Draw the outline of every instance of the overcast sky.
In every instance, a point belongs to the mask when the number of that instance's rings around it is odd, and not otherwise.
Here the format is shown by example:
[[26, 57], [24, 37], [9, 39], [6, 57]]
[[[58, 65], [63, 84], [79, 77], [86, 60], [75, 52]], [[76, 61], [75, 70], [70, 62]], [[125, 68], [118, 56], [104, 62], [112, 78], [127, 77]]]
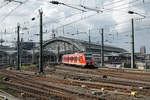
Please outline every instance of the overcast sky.
[[[119, 47], [123, 48], [130, 51], [130, 44], [131, 22], [131, 18], [134, 18], [135, 32], [135, 49], [138, 53], [141, 46], [145, 45], [148, 53], [150, 53], [150, 44], [149, 46], [150, 40], [150, 19], [149, 21], [150, 1], [148, 0], [59, 0], [59, 1], [71, 6], [76, 7], [87, 12], [85, 12], [67, 7], [63, 5], [54, 5], [49, 3], [50, 0], [17, 0], [25, 3], [20, 5], [20, 3], [14, 2], [7, 2], [7, 0], [0, 0], [0, 27], [1, 37], [7, 41], [16, 41], [16, 37], [15, 28], [19, 22], [22, 28], [21, 33], [21, 37], [23, 37], [25, 41], [33, 40], [38, 42], [39, 37], [35, 35], [39, 33], [39, 15], [38, 10], [42, 8], [43, 12], [44, 30], [45, 34], [44, 35], [44, 40], [49, 39], [51, 34], [52, 29], [55, 29], [56, 36], [64, 36], [84, 40], [88, 40], [89, 31], [90, 29], [91, 40], [95, 42], [100, 42], [101, 40], [100, 33], [102, 28], [104, 28], [104, 32], [105, 44], [113, 45]], [[127, 12], [130, 10], [134, 11], [142, 15], [144, 15], [147, 17], [144, 19], [138, 19], [143, 17], [142, 16], [136, 15], [129, 15]], [[90, 8], [98, 10], [103, 11], [98, 13], [90, 9], [85, 9], [81, 7], [81, 5]], [[72, 35], [78, 32], [87, 32], [85, 34]], [[1, 34], [6, 30], [4, 29], [8, 30], [6, 34]], [[31, 21], [34, 16], [36, 20]], [[27, 30], [23, 30], [23, 28], [27, 28]]]

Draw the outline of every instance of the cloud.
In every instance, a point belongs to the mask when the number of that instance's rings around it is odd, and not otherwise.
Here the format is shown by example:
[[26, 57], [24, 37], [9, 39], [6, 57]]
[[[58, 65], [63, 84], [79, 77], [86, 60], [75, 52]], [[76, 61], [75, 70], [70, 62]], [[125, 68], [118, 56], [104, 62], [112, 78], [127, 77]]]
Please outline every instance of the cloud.
[[[116, 0], [63, 0], [59, 0], [59, 1], [70, 5], [75, 7], [79, 7], [80, 4], [93, 8], [97, 9], [99, 8], [105, 11], [104, 12], [104, 13], [95, 14], [94, 16], [87, 18], [86, 17], [95, 13], [97, 12], [88, 11], [88, 13], [83, 13], [80, 11], [61, 5], [53, 5], [49, 3], [49, 0], [29, 0], [28, 2], [21, 6], [17, 9], [3, 21], [3, 24], [1, 24], [0, 29], [3, 30], [6, 28], [14, 28], [16, 27], [18, 22], [20, 23], [23, 28], [25, 26], [31, 29], [24, 31], [24, 39], [27, 41], [31, 38], [38, 42], [38, 37], [32, 34], [39, 33], [39, 15], [38, 11], [41, 7], [43, 11], [43, 13], [44, 31], [48, 31], [50, 33], [44, 35], [44, 39], [48, 39], [52, 28], [56, 28], [60, 26], [65, 25], [65, 32], [74, 33], [78, 32], [76, 31], [86, 32], [88, 33], [88, 30], [91, 29], [91, 36], [93, 41], [100, 41], [100, 35], [97, 29], [104, 28], [105, 35], [105, 39], [109, 39], [112, 43], [109, 43], [113, 45], [122, 47], [129, 50], [130, 44], [131, 20], [130, 22], [131, 17], [136, 18], [140, 17], [141, 16], [133, 15], [135, 16], [127, 14], [128, 10], [133, 10], [138, 12], [139, 13], [149, 15], [149, 11], [150, 7], [148, 7], [148, 0], [145, 0], [145, 4], [142, 3], [141, 0], [122, 0], [124, 1]], [[148, 30], [136, 31], [140, 28], [144, 27], [144, 25], [149, 25], [149, 20], [144, 20], [140, 22], [136, 21], [135, 24], [135, 45], [136, 51], [138, 51], [140, 46], [145, 44], [147, 48], [150, 48], [148, 42], [146, 42], [150, 39], [148, 39], [149, 35], [148, 36], [149, 31]], [[11, 3], [6, 6], [2, 8], [0, 8], [0, 18], [2, 18], [6, 16], [13, 8], [17, 6], [17, 3]], [[81, 34], [79, 35], [74, 35], [75, 38], [87, 40], [88, 38], [88, 34]], [[16, 34], [10, 34], [4, 37], [9, 40], [11, 40], [11, 37], [16, 37]], [[57, 29], [57, 35], [62, 35], [63, 31], [63, 27]], [[30, 20], [32, 17], [36, 17], [36, 20], [34, 22]], [[0, 6], [4, 4], [6, 4], [2, 1], [0, 1]], [[72, 17], [70, 16], [77, 13], [81, 13]], [[65, 36], [72, 37], [72, 35], [65, 34]], [[111, 34], [115, 35], [114, 36], [114, 40], [112, 36], [113, 35], [108, 35]], [[130, 42], [128, 44], [124, 43], [126, 42]], [[134, 1], [138, 1], [134, 3], [132, 3]], [[128, 34], [128, 37], [124, 36]], [[141, 41], [144, 39], [145, 37], [145, 41]], [[133, 6], [133, 5], [137, 5], [138, 6]], [[29, 31], [29, 35], [27, 31]], [[141, 34], [139, 33], [143, 33], [143, 35]], [[75, 20], [75, 23], [71, 23], [74, 22]], [[132, 6], [134, 7], [129, 7]], [[122, 23], [124, 24], [119, 24]]]

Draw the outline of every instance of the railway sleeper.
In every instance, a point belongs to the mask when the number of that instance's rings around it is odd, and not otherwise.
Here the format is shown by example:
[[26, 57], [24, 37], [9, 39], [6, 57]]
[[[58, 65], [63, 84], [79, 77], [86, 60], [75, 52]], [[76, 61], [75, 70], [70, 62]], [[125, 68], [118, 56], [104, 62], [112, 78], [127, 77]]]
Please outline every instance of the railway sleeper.
[[70, 100], [79, 100], [72, 97], [70, 97], [56, 93], [50, 92], [49, 93], [41, 90], [26, 86], [18, 84], [14, 84], [6, 82], [8, 83], [5, 83], [11, 86], [14, 86], [14, 88], [20, 89], [24, 91], [31, 92], [29, 93], [34, 93], [38, 95], [52, 98], [58, 98], [58, 100], [67, 100], [65, 99]]

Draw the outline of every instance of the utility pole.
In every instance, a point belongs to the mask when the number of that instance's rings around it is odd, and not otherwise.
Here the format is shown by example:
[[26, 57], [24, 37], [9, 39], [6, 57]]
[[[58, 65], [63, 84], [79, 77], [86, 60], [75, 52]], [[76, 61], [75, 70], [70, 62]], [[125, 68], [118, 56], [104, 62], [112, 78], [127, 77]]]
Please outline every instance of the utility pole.
[[39, 12], [40, 16], [40, 53], [39, 51], [40, 60], [39, 65], [40, 69], [40, 73], [43, 73], [43, 24], [42, 20], [43, 14], [43, 12], [40, 8]]
[[[131, 22], [132, 20], [132, 26], [131, 39], [131, 68], [135, 68], [136, 67], [135, 64], [135, 58], [134, 54], [135, 56], [134, 51], [134, 19], [132, 17]], [[135, 14], [143, 17], [144, 19], [146, 16], [133, 11], [128, 11], [129, 14]], [[144, 0], [143, 1], [144, 3]]]
[[[1, 33], [1, 45], [2, 47], [3, 38], [2, 37], [3, 33]], [[1, 32], [2, 32], [2, 31], [1, 30]]]
[[32, 51], [33, 49], [32, 54], [32, 64], [35, 64], [35, 45], [33, 43], [33, 47]]
[[91, 41], [90, 30], [89, 28], [89, 51], [90, 49]]
[[17, 28], [17, 70], [20, 70], [20, 25], [18, 23]]
[[60, 52], [60, 45], [58, 45], [57, 50], [58, 50], [57, 53], [57, 63], [59, 63], [60, 58], [59, 60]]
[[103, 68], [104, 64], [104, 38], [103, 31], [104, 31], [102, 27], [101, 40], [101, 65]]
[[132, 23], [132, 27], [131, 40], [131, 68], [134, 68], [135, 67], [135, 63], [134, 52], [134, 19], [133, 18], [131, 19]]

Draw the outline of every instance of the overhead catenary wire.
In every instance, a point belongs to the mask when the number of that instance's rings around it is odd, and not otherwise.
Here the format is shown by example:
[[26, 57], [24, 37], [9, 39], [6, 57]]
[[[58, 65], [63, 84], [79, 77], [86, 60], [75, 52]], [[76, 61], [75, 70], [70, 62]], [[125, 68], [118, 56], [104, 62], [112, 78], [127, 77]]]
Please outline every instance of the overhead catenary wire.
[[[72, 23], [65, 25], [66, 26], [71, 24]], [[77, 22], [75, 21], [71, 23]], [[92, 15], [91, 14], [91, 16], [92, 16]], [[94, 15], [93, 14], [93, 16], [94, 16]], [[90, 16], [89, 15], [89, 17], [90, 17]], [[84, 18], [83, 17], [83, 19], [84, 19]], [[46, 22], [46, 24], [47, 24], [47, 23]], [[64, 25], [63, 24], [63, 26], [64, 26]]]
[[[63, 28], [64, 26], [70, 25], [71, 23], [66, 25], [62, 25]], [[92, 17], [92, 15], [90, 15], [90, 16], [85, 18], [86, 19], [86, 18], [89, 18]], [[126, 4], [133, 3], [133, 2], [130, 2]], [[110, 11], [107, 11], [107, 12], [110, 12], [112, 9], [110, 9]], [[32, 27], [37, 27], [37, 25], [36, 26], [32, 26]], [[96, 12], [93, 16], [97, 14]], [[74, 22], [78, 22], [78, 21], [74, 21]], [[48, 24], [48, 22], [46, 24]], [[116, 6], [119, 7], [119, 6]], [[106, 9], [109, 10], [109, 9]], [[104, 10], [106, 12], [105, 10]], [[137, 0], [136, 0], [137, 1]], [[134, 2], [135, 2], [135, 1]], [[123, 9], [123, 8], [122, 8]], [[117, 10], [117, 9], [116, 9]], [[114, 11], [114, 10], [113, 10]], [[72, 17], [72, 16], [71, 17]], [[84, 19], [84, 18], [83, 18]], [[80, 20], [79, 21], [80, 21]], [[73, 23], [73, 22], [72, 22]], [[60, 27], [61, 28], [61, 27]]]
[[23, 4], [29, 1], [30, 0], [27, 0], [22, 3], [20, 3], [14, 8], [6, 15], [1, 19], [1, 23], [9, 16], [18, 8]]
[[[81, 20], [85, 20], [81, 18], [81, 19], [74, 21], [65, 25], [62, 26], [65, 26], [69, 25], [75, 22], [77, 22]], [[88, 17], [84, 17], [86, 18], [84, 19], [89, 18], [96, 15], [98, 13], [95, 13], [95, 14], [87, 16]], [[105, 10], [102, 12], [108, 12], [110, 11], [105, 11]], [[61, 28], [61, 26], [59, 27], [57, 28]], [[129, 2], [132, 3], [134, 2]], [[119, 7], [118, 5], [117, 7]], [[109, 10], [108, 8], [107, 10]], [[112, 10], [111, 8], [110, 10]], [[123, 9], [123, 8], [122, 7], [122, 9]], [[116, 8], [116, 10], [117, 10], [117, 9]]]
[[4, 7], [10, 3], [11, 2], [4, 2], [4, 4], [0, 6], [0, 9]]
[[[117, 7], [113, 7], [113, 8], [107, 9], [105, 10], [104, 8], [104, 11], [106, 12], [106, 10], [111, 10], [118, 7], [121, 7], [123, 5], [117, 6]], [[137, 2], [138, 0], [135, 1], [133, 2], [126, 3], [126, 6], [127, 4], [131, 4], [131, 3]], [[118, 10], [116, 9], [116, 10]], [[107, 11], [107, 12], [109, 12]], [[125, 4], [124, 4], [125, 5]], [[113, 10], [114, 11], [114, 10]]]
[[[124, 7], [117, 9], [113, 10], [111, 9], [107, 9], [108, 11], [103, 10], [105, 11], [103, 11], [104, 13], [109, 12], [120, 10], [127, 8], [129, 8], [139, 5], [137, 4], [135, 5], [133, 5], [128, 7]], [[85, 19], [80, 18], [82, 19], [77, 20], [67, 24], [63, 25], [62, 24], [62, 28], [64, 26], [66, 26], [79, 21], [84, 20]], [[99, 14], [96, 13], [91, 15], [90, 15], [84, 18], [86, 19], [92, 17]], [[150, 2], [145, 3], [148, 4], [150, 4]], [[60, 28], [61, 28], [61, 26], [57, 27]]]
[[[118, 24], [112, 25], [112, 27], [117, 26], [124, 23], [124, 22], [128, 22], [130, 20], [126, 21], [125, 21]], [[65, 24], [67, 25], [63, 25], [63, 27], [69, 25], [69, 24]], [[71, 23], [70, 24], [75, 23], [73, 22]], [[29, 28], [35, 27], [33, 26]], [[35, 26], [36, 27], [39, 25]], [[90, 16], [89, 15], [89, 17], [90, 17]]]

